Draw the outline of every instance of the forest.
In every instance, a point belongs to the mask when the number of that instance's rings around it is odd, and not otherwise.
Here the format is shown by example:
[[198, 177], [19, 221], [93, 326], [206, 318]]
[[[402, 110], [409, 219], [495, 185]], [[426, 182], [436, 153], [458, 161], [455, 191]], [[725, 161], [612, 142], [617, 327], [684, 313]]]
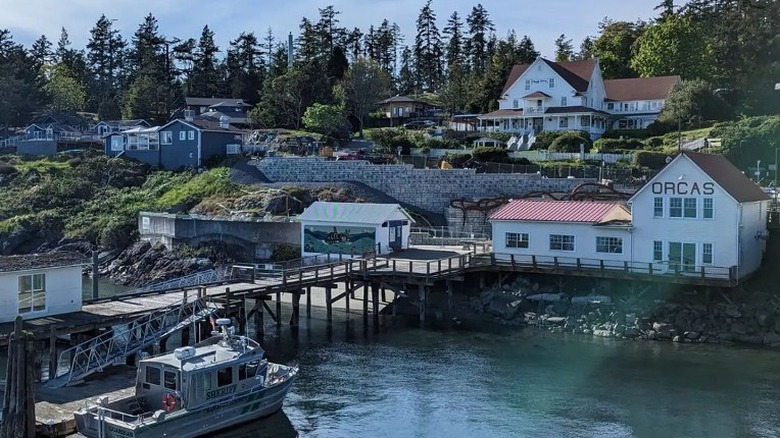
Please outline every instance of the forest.
[[[315, 18], [302, 17], [295, 40], [293, 64], [288, 66], [286, 35], [248, 29], [238, 34], [225, 49], [216, 46], [213, 31], [206, 24], [199, 39], [183, 39], [167, 34], [150, 12], [131, 36], [122, 35], [105, 15], [100, 17], [91, 29], [86, 48], [74, 47], [64, 26], [55, 44], [43, 34], [29, 48], [15, 42], [10, 30], [0, 28], [0, 129], [25, 125], [32, 115], [43, 112], [83, 112], [95, 114], [101, 119], [141, 118], [154, 123], [166, 122], [174, 110], [183, 106], [184, 96], [241, 98], [255, 106], [250, 117], [255, 127], [300, 127], [304, 121], [333, 111], [365, 120], [378, 100], [397, 94], [423, 95], [451, 113], [483, 113], [496, 108], [496, 101], [512, 65], [532, 62], [539, 54], [531, 37], [518, 29], [496, 29], [486, 8], [477, 3], [465, 17], [456, 11], [440, 19], [432, 0], [427, 0], [419, 11], [415, 29], [403, 29], [386, 19], [362, 29], [341, 27], [339, 12], [332, 5], [318, 10]], [[780, 79], [780, 2], [773, 0], [692, 0], [679, 7], [671, 0], [664, 0], [655, 8], [656, 16], [646, 21], [616, 21], [606, 17], [593, 27], [596, 32], [578, 43], [567, 37], [564, 27], [555, 42], [557, 61], [598, 58], [605, 79], [677, 74], [718, 96], [722, 106], [712, 118], [720, 119], [780, 113], [780, 91], [772, 91]]]

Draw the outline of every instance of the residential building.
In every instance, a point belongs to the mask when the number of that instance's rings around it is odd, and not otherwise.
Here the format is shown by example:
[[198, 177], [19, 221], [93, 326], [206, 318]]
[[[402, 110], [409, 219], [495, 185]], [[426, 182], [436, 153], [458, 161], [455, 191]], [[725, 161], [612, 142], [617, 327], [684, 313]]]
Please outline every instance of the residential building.
[[408, 248], [410, 228], [414, 220], [399, 204], [346, 203], [332, 202], [315, 202], [301, 213], [298, 218], [301, 223], [301, 244], [304, 257], [322, 254], [329, 254], [344, 257], [356, 256], [374, 252], [381, 254]]
[[534, 63], [514, 66], [509, 75], [498, 101], [498, 110], [480, 116], [482, 130], [512, 133], [518, 134], [518, 141], [509, 144], [516, 144], [516, 149], [526, 149], [532, 146], [536, 135], [542, 131], [582, 130], [589, 133], [593, 139], [598, 139], [607, 129], [633, 129], [644, 128], [657, 119], [667, 95], [680, 78], [676, 76], [607, 80], [603, 80], [598, 59], [575, 61], [555, 62], [540, 57]]
[[25, 319], [30, 319], [80, 311], [82, 303], [82, 269], [88, 262], [87, 258], [77, 252], [51, 252], [53, 253], [12, 256], [0, 256], [0, 322], [13, 321], [18, 314]]
[[407, 119], [427, 117], [434, 117], [433, 111], [436, 108], [427, 101], [411, 96], [404, 96], [396, 95], [378, 103], [380, 110], [384, 113], [386, 118], [395, 119]]
[[626, 202], [605, 202], [534, 200], [514, 200], [491, 215], [494, 252], [498, 258], [515, 256], [525, 261], [532, 259], [534, 264], [563, 265], [580, 269], [614, 269], [651, 275], [685, 275], [706, 279], [739, 280], [759, 269], [766, 246], [769, 197], [723, 156], [683, 151]]
[[127, 131], [125, 130], [136, 128], [148, 128], [152, 126], [149, 123], [142, 119], [128, 119], [126, 120], [111, 120], [98, 122], [92, 129], [95, 134], [102, 138], [109, 134], [113, 133]]
[[94, 140], [99, 141], [89, 130], [89, 122], [84, 118], [74, 114], [61, 114], [42, 114], [34, 117], [18, 138], [14, 141], [18, 153], [24, 155], [51, 155], [78, 145], [89, 144]]
[[123, 155], [153, 165], [172, 170], [183, 168], [201, 168], [207, 160], [217, 157], [239, 154], [243, 143], [244, 132], [230, 125], [229, 121], [225, 116], [218, 121], [203, 117], [194, 117], [188, 112], [185, 119], [175, 119], [160, 127], [142, 128], [135, 128], [107, 135], [104, 139], [105, 154], [116, 156]]
[[185, 97], [186, 107], [174, 114], [174, 117], [182, 118], [185, 117], [183, 110], [192, 110], [194, 116], [203, 116], [218, 120], [223, 116], [228, 116], [231, 124], [236, 125], [243, 125], [247, 123], [247, 117], [252, 105], [246, 102], [242, 99], [222, 98]]

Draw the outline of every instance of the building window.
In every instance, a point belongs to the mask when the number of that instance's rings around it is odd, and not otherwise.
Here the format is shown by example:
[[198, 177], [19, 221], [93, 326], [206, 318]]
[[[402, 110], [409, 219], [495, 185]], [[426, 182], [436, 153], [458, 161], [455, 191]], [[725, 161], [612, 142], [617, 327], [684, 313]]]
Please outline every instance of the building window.
[[148, 217], [142, 217], [142, 230], [148, 230], [151, 228], [150, 225], [150, 218]]
[[550, 250], [565, 251], [574, 251], [574, 236], [570, 235], [550, 235], [549, 248]]
[[525, 90], [530, 90], [531, 86], [531, 82], [528, 78], [526, 81], [525, 79]]
[[567, 106], [567, 97], [561, 97], [561, 106]]
[[703, 201], [703, 218], [708, 219], [712, 219], [714, 216], [714, 211], [713, 198], [704, 198]]
[[171, 131], [161, 131], [160, 134], [160, 141], [162, 145], [171, 145], [173, 136]]
[[663, 242], [661, 241], [654, 241], [653, 244], [653, 261], [655, 262], [659, 262], [663, 260]]
[[549, 83], [549, 88], [554, 88], [555, 85], [554, 78], [549, 78], [548, 85]]
[[188, 133], [188, 140], [194, 140], [195, 138], [195, 131], [193, 130], [189, 130]]
[[526, 233], [506, 233], [506, 248], [529, 248], [529, 235]]
[[614, 110], [614, 103], [607, 103], [607, 110]]
[[19, 313], [25, 313], [37, 311], [42, 311], [46, 309], [45, 274], [33, 274], [29, 275], [23, 275], [18, 277], [18, 307]]
[[674, 218], [681, 218], [683, 215], [682, 198], [670, 198], [669, 217]]
[[111, 150], [114, 151], [122, 151], [124, 148], [124, 140], [122, 136], [118, 135], [115, 135], [111, 137]]
[[519, 106], [519, 101], [518, 99], [514, 99], [513, 102], [512, 108], [518, 108]]
[[603, 253], [622, 254], [622, 238], [614, 237], [596, 237], [596, 253]]
[[661, 197], [655, 197], [654, 200], [654, 217], [663, 217], [663, 211], [664, 207], [663, 198]]
[[702, 263], [705, 264], [712, 264], [713, 260], [713, 248], [711, 243], [703, 243], [702, 246]]
[[684, 212], [683, 216], [686, 218], [697, 218], [697, 198], [684, 198]]
[[227, 144], [226, 147], [226, 154], [229, 155], [235, 155], [239, 153], [240, 151], [240, 145], [238, 144]]
[[568, 117], [562, 117], [560, 118], [559, 119], [559, 127], [562, 128], [567, 128], [568, 126]]
[[179, 131], [179, 140], [182, 141], [186, 140], [186, 135], [187, 135], [185, 131]]

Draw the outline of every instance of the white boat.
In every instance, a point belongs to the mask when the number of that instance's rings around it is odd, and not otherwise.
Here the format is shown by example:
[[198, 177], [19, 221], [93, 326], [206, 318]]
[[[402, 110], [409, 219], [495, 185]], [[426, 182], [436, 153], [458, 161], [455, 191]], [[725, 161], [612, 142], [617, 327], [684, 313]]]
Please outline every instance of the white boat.
[[114, 401], [102, 400], [98, 405], [79, 410], [74, 414], [79, 434], [92, 438], [194, 437], [273, 414], [279, 410], [298, 373], [298, 367], [272, 363], [264, 359], [264, 352], [258, 343], [246, 337], [235, 335], [229, 319], [218, 319], [221, 332], [212, 332], [213, 336], [194, 346], [178, 348], [172, 352], [141, 360], [139, 364], [135, 395]]

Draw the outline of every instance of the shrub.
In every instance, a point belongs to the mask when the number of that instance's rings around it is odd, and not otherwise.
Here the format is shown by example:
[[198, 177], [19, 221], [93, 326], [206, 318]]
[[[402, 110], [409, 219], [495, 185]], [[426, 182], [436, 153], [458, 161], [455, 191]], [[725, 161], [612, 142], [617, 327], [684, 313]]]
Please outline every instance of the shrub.
[[1, 161], [0, 162], [0, 175], [10, 175], [18, 173], [18, 171], [15, 166], [12, 165], [8, 163]]
[[624, 150], [642, 149], [644, 147], [644, 143], [640, 140], [635, 138], [625, 139], [624, 140], [607, 138], [601, 138], [594, 143], [595, 149], [602, 153], [615, 153]]
[[544, 131], [536, 134], [534, 146], [537, 149], [548, 149], [555, 139], [567, 131]]
[[123, 249], [129, 245], [134, 239], [137, 232], [135, 221], [125, 221], [118, 219], [111, 219], [100, 232], [99, 241], [101, 247], [108, 249]]
[[483, 162], [507, 163], [511, 162], [510, 161], [509, 155], [507, 150], [503, 148], [487, 147], [479, 147], [474, 149], [472, 156], [478, 161]]
[[581, 131], [569, 131], [563, 133], [556, 138], [548, 148], [550, 152], [580, 152], [580, 145], [583, 144], [586, 152], [591, 149], [592, 145], [589, 134]]
[[663, 168], [667, 163], [667, 159], [669, 155], [661, 152], [643, 151], [638, 151], [634, 153], [633, 160], [633, 164], [637, 166], [645, 167], [656, 170]]
[[271, 257], [272, 261], [279, 262], [300, 259], [301, 255], [300, 249], [288, 244], [279, 244], [273, 248]]
[[378, 152], [385, 153], [396, 154], [399, 146], [402, 148], [401, 154], [408, 155], [413, 147], [417, 147], [411, 135], [402, 129], [377, 129], [370, 132], [369, 137], [377, 146]]

